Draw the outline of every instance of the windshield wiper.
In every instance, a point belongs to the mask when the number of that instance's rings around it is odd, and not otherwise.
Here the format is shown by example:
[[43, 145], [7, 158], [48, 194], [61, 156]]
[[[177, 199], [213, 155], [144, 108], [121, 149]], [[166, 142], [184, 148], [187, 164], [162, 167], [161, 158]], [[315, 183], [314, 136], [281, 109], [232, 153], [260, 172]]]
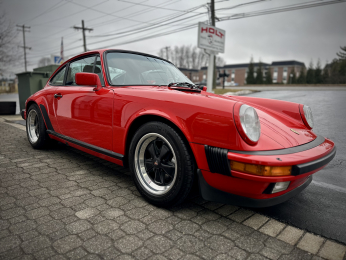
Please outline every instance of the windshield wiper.
[[200, 89], [197, 85], [186, 82], [171, 82], [173, 83], [169, 83], [168, 86], [169, 87], [175, 86], [182, 87], [186, 86], [190, 88], [191, 89], [196, 89], [200, 90]]

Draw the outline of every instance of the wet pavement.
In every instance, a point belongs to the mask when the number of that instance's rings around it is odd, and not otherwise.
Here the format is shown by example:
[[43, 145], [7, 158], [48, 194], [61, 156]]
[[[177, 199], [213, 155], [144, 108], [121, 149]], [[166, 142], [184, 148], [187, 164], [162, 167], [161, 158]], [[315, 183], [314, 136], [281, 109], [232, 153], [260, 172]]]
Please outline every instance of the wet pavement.
[[294, 226], [323, 236], [329, 238], [346, 243], [346, 136], [345, 132], [346, 126], [346, 91], [263, 91], [248, 96], [276, 99], [300, 103], [310, 106], [313, 112], [315, 124], [313, 131], [324, 136], [334, 141], [337, 147], [337, 153], [334, 159], [325, 168], [313, 175], [313, 182], [301, 193], [295, 197], [284, 203], [276, 206], [256, 211]]

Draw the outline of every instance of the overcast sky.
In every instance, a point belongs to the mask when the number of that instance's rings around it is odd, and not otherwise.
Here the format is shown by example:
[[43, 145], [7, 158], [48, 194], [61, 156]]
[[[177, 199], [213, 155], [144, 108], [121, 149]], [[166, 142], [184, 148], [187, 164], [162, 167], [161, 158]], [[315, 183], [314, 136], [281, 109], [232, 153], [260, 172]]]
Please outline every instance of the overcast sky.
[[[3, 0], [0, 8], [0, 12], [5, 11], [8, 19], [14, 24], [24, 24], [31, 27], [30, 32], [26, 34], [26, 43], [33, 49], [28, 52], [29, 71], [36, 67], [40, 58], [60, 53], [61, 37], [64, 37], [65, 58], [83, 52], [82, 32], [73, 30], [73, 26], [81, 26], [81, 20], [84, 19], [86, 27], [93, 28], [92, 32], [86, 32], [87, 40], [87, 48], [91, 50], [108, 46], [121, 49], [133, 50], [157, 55], [160, 48], [165, 46], [186, 45], [197, 45], [197, 27], [184, 31], [179, 31], [181, 27], [208, 20], [206, 4], [210, 1], [199, 0], [81, 0]], [[225, 53], [220, 54], [228, 64], [249, 62], [251, 56], [257, 61], [269, 63], [282, 60], [296, 60], [304, 62], [307, 66], [312, 58], [315, 64], [319, 57], [322, 65], [336, 57], [336, 53], [340, 46], [346, 46], [346, 2], [325, 6], [227, 21], [217, 22], [216, 26], [226, 30], [226, 44]], [[306, 2], [324, 2], [308, 0], [271, 0], [227, 10], [218, 10], [215, 16], [220, 17]], [[160, 20], [180, 13], [180, 19], [195, 15], [194, 17], [175, 23], [166, 22], [166, 26], [127, 36], [96, 37], [147, 26]], [[225, 8], [252, 1], [226, 0], [216, 0], [215, 9]], [[128, 44], [119, 44], [123, 42], [137, 39], [177, 29], [177, 33]], [[205, 5], [190, 13], [180, 12], [200, 5]], [[20, 67], [14, 68], [14, 72], [24, 71], [24, 64]], [[18, 34], [18, 42], [22, 45], [22, 34]]]

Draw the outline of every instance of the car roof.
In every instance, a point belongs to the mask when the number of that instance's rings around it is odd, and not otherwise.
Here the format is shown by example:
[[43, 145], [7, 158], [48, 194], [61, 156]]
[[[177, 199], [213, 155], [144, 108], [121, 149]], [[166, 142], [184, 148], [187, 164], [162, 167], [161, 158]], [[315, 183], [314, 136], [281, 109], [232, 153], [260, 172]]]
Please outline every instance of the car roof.
[[65, 64], [76, 58], [89, 54], [101, 53], [101, 54], [105, 52], [113, 52], [111, 51], [119, 52], [130, 53], [142, 55], [163, 60], [171, 64], [173, 64], [173, 63], [163, 58], [153, 55], [141, 52], [133, 51], [129, 50], [117, 49], [95, 49], [97, 50], [93, 50], [82, 53], [72, 57], [65, 62], [63, 63]]

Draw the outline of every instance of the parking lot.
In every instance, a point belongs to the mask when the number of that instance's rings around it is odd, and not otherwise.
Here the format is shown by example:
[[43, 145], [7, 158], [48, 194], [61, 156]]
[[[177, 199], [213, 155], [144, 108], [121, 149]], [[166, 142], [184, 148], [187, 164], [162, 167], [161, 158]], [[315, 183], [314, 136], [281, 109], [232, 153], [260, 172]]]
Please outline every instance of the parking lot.
[[346, 241], [345, 156], [345, 137], [343, 133], [346, 125], [343, 114], [346, 110], [346, 92], [342, 91], [295, 91], [265, 92], [254, 93], [252, 96], [276, 98], [306, 104], [312, 107], [315, 118], [315, 131], [335, 141], [338, 149], [335, 159], [324, 169], [315, 175], [314, 182], [302, 193], [284, 204], [256, 211], [205, 201], [194, 192], [182, 206], [169, 209], [156, 208], [143, 200], [132, 183], [128, 170], [64, 145], [57, 145], [45, 150], [33, 150], [29, 144], [24, 131], [0, 121], [0, 259], [193, 259], [319, 259], [323, 258], [345, 260]]
[[258, 211], [266, 215], [320, 235], [340, 241], [346, 244], [346, 141], [346, 137], [344, 133], [346, 126], [345, 114], [346, 110], [346, 91], [265, 91], [252, 94], [251, 96], [258, 97], [272, 98], [305, 104], [311, 107], [313, 112], [315, 123], [314, 132], [322, 135], [334, 141], [337, 147], [337, 153], [334, 159], [325, 168], [313, 175], [313, 181], [309, 187], [300, 194], [285, 203], [266, 209], [262, 209]]

